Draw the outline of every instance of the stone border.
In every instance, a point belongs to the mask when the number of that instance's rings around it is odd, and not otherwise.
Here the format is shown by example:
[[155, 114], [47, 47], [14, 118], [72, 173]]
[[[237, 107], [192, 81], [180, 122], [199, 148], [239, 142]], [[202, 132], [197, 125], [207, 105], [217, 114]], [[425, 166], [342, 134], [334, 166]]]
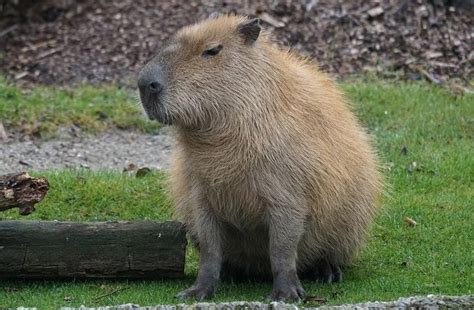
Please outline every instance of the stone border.
[[[128, 304], [113, 306], [107, 306], [95, 308], [90, 308], [83, 306], [77, 308], [65, 307], [61, 307], [60, 310], [301, 310], [344, 310], [352, 309], [356, 310], [369, 309], [425, 309], [429, 310], [454, 308], [457, 309], [474, 309], [474, 295], [455, 296], [433, 295], [425, 296], [403, 297], [395, 301], [387, 302], [371, 302], [355, 304], [348, 304], [336, 306], [306, 307], [294, 304], [289, 304], [273, 302], [268, 304], [257, 302], [245, 302], [207, 303], [198, 303], [190, 305], [182, 304], [175, 305], [141, 306], [134, 304]], [[20, 307], [16, 310], [37, 310], [37, 308], [28, 308]]]

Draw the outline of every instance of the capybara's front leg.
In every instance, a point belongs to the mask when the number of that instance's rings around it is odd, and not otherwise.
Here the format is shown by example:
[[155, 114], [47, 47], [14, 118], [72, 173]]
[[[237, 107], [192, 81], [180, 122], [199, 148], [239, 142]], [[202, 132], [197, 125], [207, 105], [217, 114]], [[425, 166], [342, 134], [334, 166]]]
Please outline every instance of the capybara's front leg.
[[211, 298], [214, 294], [215, 289], [219, 281], [220, 273], [222, 262], [222, 246], [221, 241], [222, 237], [222, 233], [219, 222], [211, 210], [207, 208], [201, 208], [196, 215], [196, 223], [194, 223], [194, 231], [197, 231], [197, 240], [199, 244], [200, 267], [197, 278], [191, 287], [177, 294], [177, 298], [184, 300], [194, 298], [200, 301]]
[[[297, 301], [304, 297], [305, 293], [297, 274], [296, 260], [298, 244], [304, 231], [304, 220], [298, 221], [298, 216], [291, 215], [281, 212], [277, 209], [270, 212], [269, 232], [270, 242], [269, 246], [270, 256], [273, 278], [273, 282], [272, 299], [278, 301], [290, 300]], [[293, 222], [288, 226], [287, 218], [291, 218]]]

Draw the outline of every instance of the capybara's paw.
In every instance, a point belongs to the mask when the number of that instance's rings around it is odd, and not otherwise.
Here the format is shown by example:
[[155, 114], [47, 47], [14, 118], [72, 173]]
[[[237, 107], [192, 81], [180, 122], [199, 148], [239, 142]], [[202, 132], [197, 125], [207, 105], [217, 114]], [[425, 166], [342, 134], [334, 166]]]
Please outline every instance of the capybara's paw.
[[330, 264], [331, 263], [323, 262], [325, 263], [321, 263], [314, 275], [315, 280], [319, 281], [320, 282], [328, 284], [341, 282], [343, 277], [343, 274], [341, 269], [339, 266]]
[[299, 280], [293, 281], [284, 280], [282, 281], [278, 281], [274, 282], [272, 293], [272, 300], [277, 301], [293, 301], [298, 302], [305, 297], [305, 292]]
[[190, 299], [196, 299], [197, 301], [201, 301], [212, 298], [214, 294], [214, 287], [210, 286], [204, 286], [194, 285], [189, 288], [177, 294], [176, 297], [182, 301]]

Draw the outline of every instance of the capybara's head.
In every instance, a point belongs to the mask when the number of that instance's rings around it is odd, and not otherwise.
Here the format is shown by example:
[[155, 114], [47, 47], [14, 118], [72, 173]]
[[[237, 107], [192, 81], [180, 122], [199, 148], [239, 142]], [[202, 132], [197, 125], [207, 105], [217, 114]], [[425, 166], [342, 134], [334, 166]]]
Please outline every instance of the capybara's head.
[[184, 128], [195, 129], [203, 129], [213, 126], [214, 122], [221, 121], [233, 115], [243, 108], [248, 108], [249, 102], [257, 103], [258, 86], [263, 77], [258, 67], [267, 64], [260, 41], [263, 40], [259, 20], [235, 16], [221, 16], [209, 19], [197, 24], [183, 28], [165, 43], [157, 54], [142, 70], [139, 75], [138, 84], [141, 102], [149, 118], [165, 124], [173, 124]]

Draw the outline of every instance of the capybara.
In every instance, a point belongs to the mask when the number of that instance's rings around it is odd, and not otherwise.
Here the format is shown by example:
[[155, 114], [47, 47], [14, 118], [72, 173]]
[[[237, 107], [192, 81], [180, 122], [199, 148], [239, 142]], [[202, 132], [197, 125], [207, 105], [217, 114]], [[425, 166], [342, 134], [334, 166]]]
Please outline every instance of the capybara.
[[342, 281], [341, 267], [349, 263], [360, 248], [373, 218], [382, 184], [375, 152], [368, 135], [358, 123], [345, 97], [331, 79], [308, 60], [288, 50], [277, 47], [268, 33], [262, 30], [258, 19], [239, 16], [217, 16], [179, 30], [140, 72], [138, 83], [141, 102], [149, 118], [174, 127], [177, 141], [172, 158], [170, 185], [178, 219], [185, 223], [191, 239], [199, 249], [200, 267], [196, 281], [190, 288], [178, 294], [181, 299], [194, 298], [199, 300], [213, 296], [215, 288], [221, 278], [273, 278], [272, 299], [277, 300], [297, 300], [305, 294], [299, 278], [308, 277], [329, 283]]

